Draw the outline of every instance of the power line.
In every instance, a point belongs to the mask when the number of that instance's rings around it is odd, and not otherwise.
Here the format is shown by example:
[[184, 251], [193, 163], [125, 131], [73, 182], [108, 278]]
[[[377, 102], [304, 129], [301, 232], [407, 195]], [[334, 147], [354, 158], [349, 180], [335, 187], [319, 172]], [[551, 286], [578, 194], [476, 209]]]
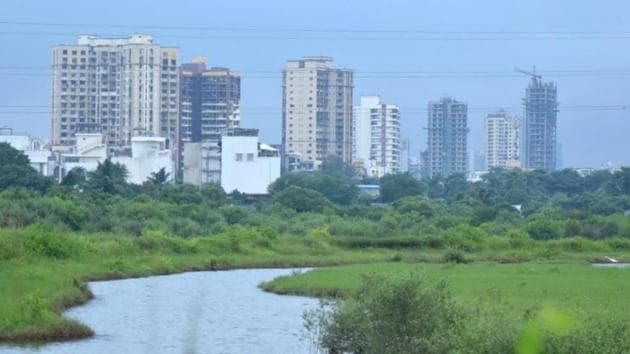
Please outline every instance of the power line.
[[292, 32], [315, 33], [373, 33], [398, 34], [439, 34], [460, 35], [464, 34], [469, 35], [494, 35], [498, 34], [523, 35], [630, 35], [630, 30], [585, 31], [529, 31], [507, 30], [450, 30], [428, 29], [373, 29], [315, 28], [295, 27], [281, 28], [250, 26], [242, 26], [238, 27], [230, 26], [172, 26], [145, 24], [138, 25], [120, 24], [99, 24], [77, 23], [43, 22], [9, 21], [0, 21], [0, 25], [6, 25], [36, 27], [67, 27], [125, 29], [143, 29], [158, 30], [181, 31], [200, 31], [223, 32]]
[[[625, 40], [630, 39], [630, 33], [619, 34], [583, 35], [559, 35], [555, 34], [533, 35], [521, 35], [507, 34], [487, 35], [465, 34], [447, 35], [449, 34], [432, 35], [394, 36], [389, 35], [383, 36], [351, 36], [337, 37], [333, 36], [291, 35], [258, 35], [254, 36], [248, 35], [183, 35], [163, 34], [155, 33], [152, 37], [159, 38], [188, 39], [238, 40], [315, 40], [338, 41], [514, 41], [518, 40], [526, 41], [549, 40], [600, 40], [604, 39], [615, 40]], [[0, 31], [0, 35], [31, 36], [55, 36], [60, 37], [69, 36], [76, 37], [87, 33], [50, 32]], [[129, 34], [119, 33], [106, 33], [98, 36], [111, 37], [125, 37]]]

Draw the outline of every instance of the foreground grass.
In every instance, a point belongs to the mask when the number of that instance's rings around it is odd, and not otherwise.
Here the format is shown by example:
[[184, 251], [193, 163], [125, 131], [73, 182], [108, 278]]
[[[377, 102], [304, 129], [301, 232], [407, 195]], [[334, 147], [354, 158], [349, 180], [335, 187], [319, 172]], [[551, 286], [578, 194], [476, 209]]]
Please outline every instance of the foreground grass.
[[376, 263], [322, 268], [295, 275], [283, 276], [261, 285], [265, 290], [283, 294], [292, 294], [323, 297], [343, 297], [348, 295], [360, 285], [363, 275], [374, 274], [389, 277], [409, 273], [423, 275], [430, 279], [445, 279], [457, 300], [464, 305], [476, 306], [485, 304], [499, 311], [519, 317], [542, 308], [551, 308], [580, 317], [591, 317], [595, 316], [608, 317], [627, 316], [630, 312], [630, 302], [627, 297], [630, 292], [630, 269], [596, 268], [582, 262], [566, 262], [559, 262], [507, 264], [488, 263], [454, 264]]

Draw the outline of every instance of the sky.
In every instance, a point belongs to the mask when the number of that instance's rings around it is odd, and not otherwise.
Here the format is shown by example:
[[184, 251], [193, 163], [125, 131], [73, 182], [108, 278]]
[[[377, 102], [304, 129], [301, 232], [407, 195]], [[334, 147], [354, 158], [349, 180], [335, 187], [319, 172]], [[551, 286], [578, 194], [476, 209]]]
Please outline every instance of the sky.
[[[279, 144], [281, 137], [281, 71], [287, 60], [310, 55], [332, 56], [337, 66], [355, 70], [354, 100], [357, 104], [361, 95], [380, 95], [383, 101], [401, 106], [402, 138], [410, 141], [411, 156], [415, 156], [426, 145], [426, 109], [428, 102], [448, 95], [469, 104], [470, 150], [484, 150], [484, 117], [502, 107], [515, 114], [522, 115], [522, 101], [529, 78], [513, 71], [515, 67], [530, 70], [535, 65], [545, 80], [557, 82], [560, 107], [558, 118], [558, 140], [562, 143], [563, 167], [599, 167], [606, 163], [630, 165], [630, 97], [630, 2], [621, 0], [596, 1], [502, 0], [345, 1], [341, 0], [291, 1], [268, 0], [190, 1], [133, 0], [83, 1], [1, 0], [0, 12], [0, 126], [11, 126], [15, 131], [50, 138], [50, 79], [51, 49], [55, 44], [75, 43], [78, 34], [124, 35], [134, 33], [153, 34], [160, 45], [179, 47], [183, 63], [198, 55], [208, 56], [209, 65], [226, 67], [242, 72], [241, 126], [259, 128], [263, 141]], [[500, 75], [438, 74], [444, 72], [500, 72]], [[433, 78], [416, 72], [431, 72]]]

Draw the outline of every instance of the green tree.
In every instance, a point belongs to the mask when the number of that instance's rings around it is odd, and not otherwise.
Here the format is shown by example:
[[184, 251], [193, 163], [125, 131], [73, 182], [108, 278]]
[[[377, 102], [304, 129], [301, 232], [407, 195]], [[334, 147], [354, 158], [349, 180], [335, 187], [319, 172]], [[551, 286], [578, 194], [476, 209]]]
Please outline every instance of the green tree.
[[292, 186], [295, 186], [316, 191], [320, 193], [327, 199], [337, 204], [344, 205], [349, 205], [358, 197], [359, 191], [356, 185], [350, 180], [333, 175], [321, 173], [294, 172], [284, 174], [270, 185], [269, 191], [272, 196], [281, 191]]
[[128, 185], [126, 181], [128, 174], [128, 172], [125, 166], [118, 163], [114, 163], [108, 158], [103, 163], [99, 163], [96, 169], [88, 173], [88, 180], [86, 185], [86, 189], [91, 192], [110, 194], [125, 194], [128, 190]]
[[309, 189], [296, 186], [291, 186], [275, 194], [273, 200], [273, 202], [286, 208], [294, 210], [298, 212], [321, 212], [328, 208], [332, 208], [333, 207], [332, 203], [319, 192]]
[[407, 173], [403, 173], [399, 174], [389, 174], [382, 177], [379, 182], [380, 188], [380, 197], [383, 202], [393, 202], [404, 197], [425, 195], [427, 191], [427, 186], [422, 182]]
[[320, 169], [323, 174], [335, 176], [344, 179], [352, 179], [354, 175], [354, 170], [352, 166], [344, 162], [340, 157], [336, 156], [327, 156], [322, 162]]
[[53, 182], [52, 178], [45, 177], [40, 174], [30, 166], [30, 162], [27, 156], [22, 152], [14, 148], [7, 143], [0, 143], [0, 191], [12, 187], [21, 187], [41, 192], [45, 192], [52, 186]]
[[84, 168], [80, 167], [75, 167], [68, 172], [61, 181], [60, 185], [67, 187], [70, 187], [74, 189], [81, 189], [84, 187], [87, 180], [87, 172]]

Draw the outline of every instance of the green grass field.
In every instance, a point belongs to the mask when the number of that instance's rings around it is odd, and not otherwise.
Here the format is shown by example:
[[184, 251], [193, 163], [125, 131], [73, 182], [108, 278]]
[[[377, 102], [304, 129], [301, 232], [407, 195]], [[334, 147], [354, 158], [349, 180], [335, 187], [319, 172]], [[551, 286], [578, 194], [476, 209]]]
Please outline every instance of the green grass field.
[[630, 269], [597, 268], [585, 263], [537, 263], [505, 264], [489, 263], [447, 264], [409, 263], [376, 263], [322, 268], [299, 274], [278, 278], [261, 286], [266, 290], [282, 294], [295, 294], [322, 297], [343, 297], [359, 285], [362, 275], [373, 273], [394, 276], [410, 272], [423, 276], [431, 280], [445, 279], [457, 300], [466, 305], [482, 305], [487, 304], [497, 309], [520, 315], [529, 310], [545, 307], [549, 307], [579, 316], [586, 315], [613, 316], [630, 314]]

